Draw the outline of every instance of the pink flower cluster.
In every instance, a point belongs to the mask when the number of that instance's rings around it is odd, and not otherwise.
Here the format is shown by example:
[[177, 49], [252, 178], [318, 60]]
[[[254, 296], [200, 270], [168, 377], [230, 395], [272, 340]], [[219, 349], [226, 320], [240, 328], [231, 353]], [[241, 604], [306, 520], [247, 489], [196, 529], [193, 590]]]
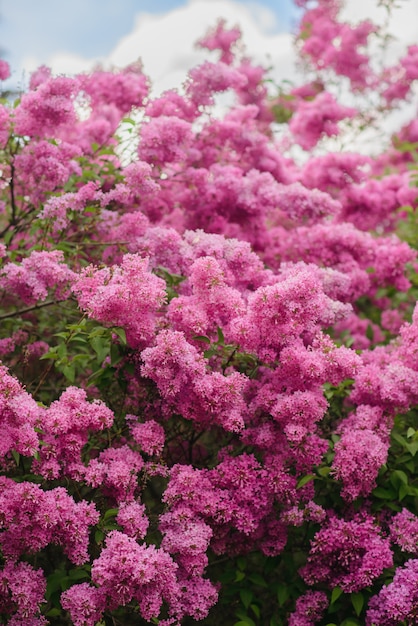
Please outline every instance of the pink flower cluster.
[[[416, 44], [395, 66], [373, 74], [367, 50], [369, 35], [378, 31], [369, 21], [352, 26], [339, 20], [341, 2], [334, 0], [299, 1], [304, 10], [296, 46], [313, 73], [302, 87], [284, 88], [277, 98], [269, 97], [265, 70], [241, 55], [239, 29], [220, 21], [198, 44], [220, 57], [190, 70], [182, 91], [171, 90], [155, 98], [149, 94], [149, 81], [137, 63], [118, 72], [99, 69], [88, 75], [54, 78], [46, 67], [38, 69], [16, 107], [0, 104], [0, 306], [0, 454], [0, 548], [0, 621], [13, 626], [41, 626], [61, 621], [84, 626], [124, 619], [173, 626], [205, 619], [220, 598], [228, 623], [249, 612], [261, 622], [306, 626], [346, 619], [352, 607], [369, 626], [413, 623], [417, 613], [416, 575], [418, 547], [418, 519], [414, 513], [416, 433], [414, 420], [418, 401], [418, 308], [414, 300], [417, 266], [415, 231], [414, 144], [418, 139], [416, 119], [406, 125], [387, 152], [375, 159], [352, 152], [316, 153], [317, 142], [344, 132], [344, 120], [368, 120], [363, 97], [369, 90], [374, 108], [387, 112], [398, 97], [407, 97], [418, 77]], [[355, 108], [340, 104], [330, 83], [333, 74], [348, 79], [359, 98]], [[115, 133], [120, 124], [133, 126], [138, 140], [127, 158]], [[232, 571], [239, 600], [226, 603], [219, 580], [219, 563], [226, 579]], [[264, 604], [253, 594], [251, 584], [276, 593], [277, 577], [289, 593]], [[236, 101], [225, 114], [212, 115], [218, 94], [229, 91]], [[270, 589], [244, 569], [252, 563], [274, 579]], [[395, 503], [387, 503], [387, 478], [403, 482]], [[279, 108], [290, 131], [278, 138], [273, 121]], [[295, 142], [305, 150], [306, 163], [298, 163], [287, 149]], [[8, 65], [0, 61], [0, 79], [8, 78]]]

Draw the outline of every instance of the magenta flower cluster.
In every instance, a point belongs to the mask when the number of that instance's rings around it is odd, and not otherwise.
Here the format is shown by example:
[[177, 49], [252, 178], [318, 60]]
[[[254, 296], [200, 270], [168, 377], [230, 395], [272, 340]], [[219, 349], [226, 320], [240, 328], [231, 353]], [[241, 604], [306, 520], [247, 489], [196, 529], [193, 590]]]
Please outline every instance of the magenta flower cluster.
[[[69, 78], [39, 67], [16, 105], [0, 104], [0, 454], [0, 622], [14, 626], [133, 624], [231, 623], [307, 626], [351, 618], [371, 626], [414, 625], [418, 612], [417, 423], [418, 387], [417, 226], [416, 149], [418, 142], [417, 119], [407, 123], [378, 158], [328, 149], [346, 130], [394, 110], [398, 102], [411, 96], [418, 77], [418, 46], [412, 44], [396, 65], [377, 69], [370, 59], [369, 39], [384, 36], [371, 21], [351, 25], [341, 21], [339, 0], [298, 1], [303, 11], [295, 44], [308, 71], [307, 83], [270, 94], [265, 70], [241, 54], [239, 29], [221, 21], [198, 42], [213, 56], [190, 72], [182, 88], [152, 97], [149, 82], [138, 63], [119, 71], [99, 70]], [[213, 108], [218, 94], [228, 91], [235, 101], [225, 113]], [[334, 79], [350, 90], [353, 106], [342, 103]], [[0, 81], [9, 76], [8, 63], [0, 60]]]

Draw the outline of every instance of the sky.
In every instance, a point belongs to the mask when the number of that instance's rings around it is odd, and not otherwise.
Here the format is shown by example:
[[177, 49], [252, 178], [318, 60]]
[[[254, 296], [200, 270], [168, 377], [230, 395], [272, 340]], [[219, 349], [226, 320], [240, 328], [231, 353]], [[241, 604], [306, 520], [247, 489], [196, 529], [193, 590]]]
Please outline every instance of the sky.
[[[57, 73], [74, 73], [78, 71], [87, 71], [100, 61], [105, 66], [122, 66], [141, 58], [146, 72], [151, 78], [157, 92], [176, 86], [183, 81], [188, 69], [206, 57], [193, 47], [194, 42], [223, 16], [229, 25], [239, 24], [242, 28], [248, 53], [265, 66], [274, 66], [274, 79], [291, 78], [295, 72], [292, 36], [297, 20], [297, 10], [291, 0], [59, 0], [0, 0], [0, 47], [3, 56], [11, 65], [13, 74], [8, 86], [24, 87], [31, 72], [42, 63], [48, 65]], [[418, 43], [418, 0], [397, 0], [401, 7], [391, 18], [391, 25], [403, 44]], [[377, 0], [346, 0], [346, 14], [355, 21], [370, 16], [375, 17]]]
[[250, 34], [252, 45], [256, 47], [262, 43], [257, 40], [265, 36], [268, 41], [260, 47], [261, 55], [266, 47], [274, 48], [274, 37], [283, 34], [287, 44], [296, 20], [296, 10], [291, 0], [66, 0], [36, 0], [0, 0], [0, 45], [3, 57], [11, 64], [13, 73], [12, 82], [16, 85], [24, 85], [30, 72], [41, 64], [47, 64], [58, 72], [89, 70], [98, 61], [108, 64], [123, 65], [139, 58], [143, 60], [146, 73], [152, 75], [157, 72], [156, 81], [162, 79], [161, 73], [169, 73], [171, 69], [176, 73], [202, 57], [193, 50], [193, 43], [221, 16], [226, 17], [231, 24], [240, 23], [247, 27], [252, 20], [254, 25]]
[[[3, 89], [24, 89], [31, 72], [42, 64], [48, 65], [56, 73], [70, 74], [90, 70], [100, 62], [105, 68], [120, 67], [141, 59], [146, 73], [151, 79], [155, 95], [166, 89], [180, 86], [186, 78], [187, 71], [207, 58], [207, 52], [195, 48], [194, 43], [221, 17], [225, 18], [228, 26], [240, 25], [247, 54], [264, 67], [272, 67], [270, 76], [276, 84], [283, 80], [299, 81], [292, 42], [297, 20], [298, 11], [291, 0], [35, 0], [0, 0], [0, 46], [2, 57], [9, 61], [12, 69], [12, 79], [2, 85]], [[391, 16], [387, 26], [394, 39], [386, 55], [386, 63], [395, 62], [407, 45], [418, 44], [418, 0], [395, 0], [399, 7]], [[381, 23], [386, 17], [385, 9], [377, 8], [378, 0], [346, 0], [344, 15], [355, 23], [362, 19], [371, 18]]]

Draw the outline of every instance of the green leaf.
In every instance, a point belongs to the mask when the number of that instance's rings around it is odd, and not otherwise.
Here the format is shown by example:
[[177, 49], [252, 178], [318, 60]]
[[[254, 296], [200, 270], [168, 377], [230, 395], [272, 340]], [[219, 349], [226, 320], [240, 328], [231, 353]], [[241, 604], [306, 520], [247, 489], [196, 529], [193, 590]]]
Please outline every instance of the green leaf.
[[95, 542], [100, 545], [103, 541], [105, 536], [103, 532], [102, 531], [98, 529], [95, 533]]
[[75, 379], [75, 364], [71, 362], [70, 364], [63, 367], [62, 372], [67, 379], [72, 383], [74, 383]]
[[17, 466], [19, 465], [20, 458], [20, 454], [15, 450], [11, 450], [11, 453], [14, 460]]
[[359, 593], [352, 593], [351, 596], [351, 601], [354, 609], [357, 616], [359, 616], [361, 612], [364, 605], [364, 598], [362, 592], [357, 592]]
[[75, 568], [77, 569], [70, 570], [68, 574], [70, 579], [75, 580], [80, 580], [84, 578], [89, 578], [89, 574], [85, 569], [79, 568]]
[[258, 619], [260, 616], [260, 609], [257, 604], [252, 604], [251, 603], [250, 608]]
[[234, 624], [234, 626], [256, 626], [255, 622], [248, 616], [247, 616], [243, 619], [242, 619]]
[[327, 466], [325, 466], [317, 469], [317, 471], [318, 475], [325, 478], [330, 474], [331, 468]]
[[399, 488], [399, 492], [398, 497], [399, 495], [399, 500], [401, 501], [408, 495], [413, 495], [411, 494], [410, 493], [410, 487], [407, 485], [402, 484]]
[[217, 343], [221, 345], [224, 345], [225, 339], [224, 340], [224, 335], [222, 330], [219, 326], [217, 329], [217, 333], [218, 339]]
[[277, 593], [277, 597], [280, 608], [281, 607], [283, 606], [289, 597], [289, 590], [287, 585], [283, 584], [279, 584], [278, 586]]
[[120, 509], [114, 508], [110, 508], [112, 509], [108, 509], [104, 514], [103, 519], [105, 521], [112, 517], [114, 517], [118, 514], [119, 510]]
[[126, 334], [125, 330], [122, 328], [119, 327], [111, 329], [113, 330], [111, 331], [118, 336], [121, 342], [121, 344], [126, 346], [127, 345]]
[[343, 592], [343, 590], [339, 587], [338, 586], [334, 588], [332, 592], [331, 597], [330, 603], [331, 605], [335, 603], [342, 594]]
[[261, 575], [257, 573], [254, 573], [248, 576], [249, 580], [259, 586], [267, 588], [268, 586], [267, 582], [265, 580]]
[[250, 605], [254, 595], [252, 591], [248, 589], [243, 589], [240, 591], [240, 595], [241, 601], [245, 608], [248, 609], [249, 605]]
[[245, 570], [247, 565], [247, 560], [245, 557], [241, 556], [237, 558], [237, 565], [240, 570]]
[[210, 339], [206, 336], [200, 335], [195, 335], [194, 337], [193, 335], [193, 340], [203, 342], [209, 344], [211, 343]]
[[396, 497], [396, 493], [391, 489], [386, 489], [381, 487], [377, 487], [372, 491], [372, 495], [379, 499], [390, 500], [391, 500]]
[[304, 476], [300, 479], [299, 480], [296, 486], [297, 490], [298, 489], [302, 487], [316, 478], [315, 475], [311, 474], [307, 474], [309, 475]]
[[392, 485], [396, 488], [397, 488], [401, 485], [407, 485], [408, 483], [408, 478], [406, 474], [406, 473], [401, 470], [394, 470], [391, 475], [390, 477], [390, 481]]

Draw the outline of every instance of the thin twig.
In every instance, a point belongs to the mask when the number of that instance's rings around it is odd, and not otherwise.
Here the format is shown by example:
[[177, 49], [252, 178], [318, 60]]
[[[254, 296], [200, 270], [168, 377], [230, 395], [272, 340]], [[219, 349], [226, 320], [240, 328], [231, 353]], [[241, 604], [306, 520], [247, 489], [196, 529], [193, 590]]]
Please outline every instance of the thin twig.
[[52, 300], [54, 301], [48, 301], [29, 307], [22, 309], [20, 309], [11, 313], [7, 313], [2, 315], [0, 315], [0, 320], [6, 319], [17, 316], [48, 306], [59, 303], [59, 301], [58, 301]]

